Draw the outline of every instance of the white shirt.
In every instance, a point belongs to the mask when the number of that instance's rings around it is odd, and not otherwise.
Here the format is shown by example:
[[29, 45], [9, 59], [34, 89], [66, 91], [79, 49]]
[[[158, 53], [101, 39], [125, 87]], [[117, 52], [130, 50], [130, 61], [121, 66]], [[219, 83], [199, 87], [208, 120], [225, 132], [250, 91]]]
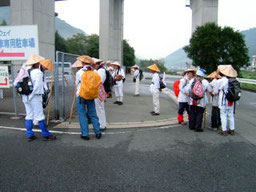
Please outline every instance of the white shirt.
[[38, 68], [36, 69], [31, 70], [30, 75], [33, 86], [33, 92], [30, 94], [36, 95], [40, 95], [44, 94], [44, 85], [45, 87], [43, 79], [44, 77], [43, 72], [39, 69]]
[[[219, 93], [214, 93], [213, 92], [214, 96], [212, 96], [212, 106], [218, 107]], [[210, 84], [213, 90], [215, 90], [217, 85], [217, 81], [219, 81], [217, 79], [213, 79], [211, 83]]]
[[219, 94], [219, 98], [218, 105], [220, 109], [223, 108], [231, 108], [234, 106], [228, 106], [228, 101], [225, 97], [224, 92], [226, 95], [228, 91], [228, 87], [229, 81], [227, 77], [222, 77], [224, 78], [219, 79], [216, 84], [216, 86], [214, 90], [214, 94], [220, 93]]
[[106, 72], [104, 68], [101, 68], [97, 70], [97, 72], [100, 76], [101, 78], [101, 82], [104, 83], [106, 79]]
[[186, 87], [188, 84], [189, 82], [190, 81], [185, 78], [181, 78], [183, 79], [180, 79], [179, 89], [180, 91], [178, 97], [178, 102], [181, 102], [188, 103], [189, 99], [189, 97], [185, 94], [188, 93]]
[[75, 83], [77, 88], [76, 94], [77, 98], [79, 95], [81, 82], [81, 78], [84, 72], [84, 71], [83, 67], [82, 69], [78, 70], [76, 74], [76, 79]]
[[116, 87], [123, 86], [123, 81], [124, 77], [125, 79], [125, 74], [123, 69], [121, 67], [119, 70], [115, 70], [113, 74], [113, 79], [115, 76], [116, 75], [122, 75], [123, 78], [122, 79], [122, 80], [118, 81], [116, 81], [116, 85], [113, 86]]
[[[208, 81], [204, 79], [203, 78], [202, 82], [204, 93], [204, 97], [201, 99], [197, 101], [197, 106], [202, 107], [204, 108], [208, 103], [208, 96], [207, 92], [211, 92], [212, 90], [212, 89]], [[190, 80], [187, 88], [187, 90], [190, 94], [191, 90], [192, 84], [194, 80], [194, 78]], [[189, 105], [193, 105], [193, 100], [190, 96], [189, 99]]]
[[136, 80], [136, 82], [140, 80], [140, 78], [139, 80], [140, 74], [139, 69], [136, 69], [134, 73], [134, 75], [133, 75]]
[[160, 91], [159, 90], [160, 86], [160, 82], [158, 81], [160, 81], [160, 77], [159, 77], [158, 73], [154, 73], [152, 76], [152, 82], [150, 88], [151, 92], [154, 93], [159, 93]]

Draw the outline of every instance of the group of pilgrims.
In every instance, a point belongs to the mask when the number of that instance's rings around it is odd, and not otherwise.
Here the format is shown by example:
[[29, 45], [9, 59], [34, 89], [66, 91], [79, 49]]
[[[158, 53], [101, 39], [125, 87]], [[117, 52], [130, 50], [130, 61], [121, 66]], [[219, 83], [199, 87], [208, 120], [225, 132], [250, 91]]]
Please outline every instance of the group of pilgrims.
[[[179, 93], [177, 94], [178, 98], [179, 105], [177, 119], [179, 124], [186, 125], [183, 116], [185, 109], [188, 115], [189, 127], [190, 130], [194, 130], [197, 132], [203, 132], [202, 124], [207, 104], [212, 103], [211, 118], [211, 126], [207, 127], [211, 130], [215, 131], [219, 130], [219, 135], [227, 136], [228, 134], [233, 135], [235, 134], [235, 128], [234, 113], [236, 102], [240, 97], [240, 85], [236, 78], [237, 78], [237, 71], [230, 65], [219, 65], [216, 71], [207, 76], [205, 70], [201, 68], [196, 70], [192, 68], [184, 71], [178, 85]], [[194, 87], [198, 79], [201, 83], [202, 87], [202, 97], [199, 99], [195, 99], [193, 96], [193, 85]], [[238, 94], [235, 99], [229, 99], [228, 95], [230, 90], [230, 82], [232, 81], [238, 84], [238, 89], [233, 92], [238, 91]], [[209, 102], [209, 95], [211, 99], [211, 102]]]
[[[231, 65], [220, 65], [216, 71], [207, 77], [213, 80], [209, 83], [206, 79], [205, 70], [200, 68], [196, 71], [195, 69], [188, 69], [184, 71], [178, 85], [178, 98], [179, 106], [177, 119], [179, 124], [186, 125], [183, 115], [185, 110], [187, 111], [189, 123], [189, 129], [199, 132], [203, 132], [202, 123], [205, 110], [208, 103], [208, 93], [212, 98], [212, 108], [211, 129], [216, 130], [221, 126], [220, 134], [224, 135], [233, 134], [235, 129], [234, 118], [234, 109], [235, 103], [230, 101], [225, 97], [229, 84], [229, 78], [237, 78], [237, 73]], [[84, 140], [89, 140], [89, 122], [91, 122], [97, 139], [102, 138], [102, 132], [107, 130], [107, 126], [105, 108], [105, 100], [111, 96], [112, 85], [115, 94], [116, 100], [114, 104], [119, 105], [123, 105], [123, 85], [125, 81], [125, 73], [119, 62], [105, 61], [85, 55], [76, 58], [76, 62], [71, 67], [77, 70], [75, 75], [76, 97], [76, 106], [79, 118], [81, 134], [80, 138]], [[32, 141], [38, 138], [34, 135], [33, 128], [35, 124], [41, 129], [43, 138], [48, 141], [56, 140], [56, 136], [50, 133], [46, 125], [45, 118], [43, 111], [43, 101], [42, 97], [48, 90], [44, 75], [46, 70], [55, 70], [51, 61], [33, 53], [22, 67], [18, 76], [15, 80], [14, 85], [19, 89], [23, 87], [18, 85], [23, 82], [25, 77], [29, 77], [33, 86], [32, 90], [28, 93], [20, 92], [26, 111], [25, 124], [27, 141]], [[152, 74], [152, 82], [150, 86], [150, 90], [153, 98], [153, 110], [150, 115], [160, 115], [160, 105], [159, 98], [162, 90], [161, 85], [161, 79], [159, 75], [160, 71], [156, 64], [147, 67]], [[140, 96], [139, 83], [141, 80], [141, 72], [138, 65], [132, 66], [133, 75], [133, 79], [135, 86], [134, 96]], [[203, 92], [202, 97], [198, 99], [193, 99], [192, 94], [196, 86], [200, 89], [200, 84]], [[111, 88], [104, 87], [106, 82], [111, 79]], [[199, 86], [197, 85], [196, 81], [200, 81]]]

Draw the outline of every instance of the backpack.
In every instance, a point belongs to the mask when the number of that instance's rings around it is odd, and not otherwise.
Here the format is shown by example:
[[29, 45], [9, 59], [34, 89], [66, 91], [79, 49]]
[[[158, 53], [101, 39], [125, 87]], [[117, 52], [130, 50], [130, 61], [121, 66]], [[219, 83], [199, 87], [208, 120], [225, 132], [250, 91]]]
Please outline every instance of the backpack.
[[180, 80], [178, 80], [174, 82], [173, 85], [173, 90], [175, 94], [176, 97], [180, 96], [179, 95], [180, 90], [179, 89]]
[[191, 93], [190, 95], [193, 100], [199, 100], [203, 98], [204, 96], [204, 91], [202, 82], [200, 78], [198, 78], [194, 79], [194, 80], [191, 87]]
[[139, 70], [139, 79], [141, 82], [144, 77], [143, 71], [140, 69]]
[[91, 71], [88, 71], [84, 72], [81, 78], [81, 82], [79, 94], [80, 97], [87, 100], [91, 100], [95, 99], [99, 97], [99, 90], [101, 81], [101, 77], [99, 76], [97, 72]]
[[234, 102], [239, 100], [241, 96], [241, 91], [240, 84], [236, 78], [230, 78], [229, 81], [228, 86], [228, 90], [226, 95], [226, 99], [231, 102]]
[[17, 83], [16, 88], [18, 94], [24, 95], [28, 96], [29, 95], [33, 92], [33, 86], [32, 81], [30, 75], [30, 74], [33, 69], [29, 69], [28, 72], [28, 77], [23, 78], [22, 81]]
[[160, 90], [166, 88], [166, 86], [163, 82], [163, 77], [159, 76], [159, 80]]
[[106, 93], [110, 93], [113, 85], [114, 85], [114, 81], [112, 76], [108, 70], [105, 70], [106, 74], [106, 79], [104, 83], [103, 84], [104, 88], [106, 92]]

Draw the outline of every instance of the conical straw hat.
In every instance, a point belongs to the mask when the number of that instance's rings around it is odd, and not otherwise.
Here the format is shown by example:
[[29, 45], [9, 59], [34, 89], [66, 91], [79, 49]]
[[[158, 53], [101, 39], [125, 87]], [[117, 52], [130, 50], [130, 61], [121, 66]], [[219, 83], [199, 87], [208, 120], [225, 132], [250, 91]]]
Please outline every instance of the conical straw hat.
[[47, 59], [48, 60], [44, 60], [40, 61], [40, 64], [49, 70], [52, 70], [53, 72], [54, 68], [54, 67], [51, 60]]
[[208, 74], [207, 78], [214, 79], [216, 78], [219, 79], [221, 78], [219, 74], [215, 71], [213, 72], [209, 75]]
[[156, 72], [160, 72], [160, 71], [156, 64], [154, 64], [148, 67], [147, 68], [151, 70]]
[[99, 64], [103, 62], [104, 61], [96, 58], [92, 58], [95, 64]]
[[139, 66], [137, 65], [135, 65], [131, 68], [135, 68], [139, 69]]
[[93, 59], [91, 57], [85, 55], [77, 57], [77, 61], [78, 60], [86, 64], [90, 64], [91, 65], [95, 64]]
[[119, 62], [115, 61], [115, 62], [110, 63], [113, 65], [115, 65], [121, 67], [121, 64]]
[[77, 60], [77, 61], [73, 63], [71, 67], [74, 68], [76, 68], [83, 67], [83, 63], [81, 61]]
[[189, 68], [185, 70], [182, 74], [183, 77], [186, 73], [190, 72], [194, 72], [195, 74], [196, 71], [197, 70], [193, 68]]
[[31, 54], [29, 58], [26, 62], [25, 65], [33, 65], [40, 62], [41, 61], [45, 59], [45, 58], [42, 57], [33, 53], [34, 54]]
[[216, 72], [220, 72], [224, 75], [228, 77], [234, 78], [237, 77], [237, 71], [231, 66], [233, 65], [219, 65], [218, 67], [218, 71]]

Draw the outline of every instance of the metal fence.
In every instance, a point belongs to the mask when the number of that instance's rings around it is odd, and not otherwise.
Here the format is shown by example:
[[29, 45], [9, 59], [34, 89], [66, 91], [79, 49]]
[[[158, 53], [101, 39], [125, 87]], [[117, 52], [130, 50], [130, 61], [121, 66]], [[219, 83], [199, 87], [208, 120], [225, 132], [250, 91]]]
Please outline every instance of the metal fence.
[[69, 116], [73, 100], [74, 93], [75, 87], [75, 75], [76, 71], [75, 70], [71, 68], [71, 66], [76, 60], [76, 58], [80, 55], [78, 55], [57, 51], [56, 54], [56, 58], [54, 74], [54, 116], [56, 120], [66, 119]]

